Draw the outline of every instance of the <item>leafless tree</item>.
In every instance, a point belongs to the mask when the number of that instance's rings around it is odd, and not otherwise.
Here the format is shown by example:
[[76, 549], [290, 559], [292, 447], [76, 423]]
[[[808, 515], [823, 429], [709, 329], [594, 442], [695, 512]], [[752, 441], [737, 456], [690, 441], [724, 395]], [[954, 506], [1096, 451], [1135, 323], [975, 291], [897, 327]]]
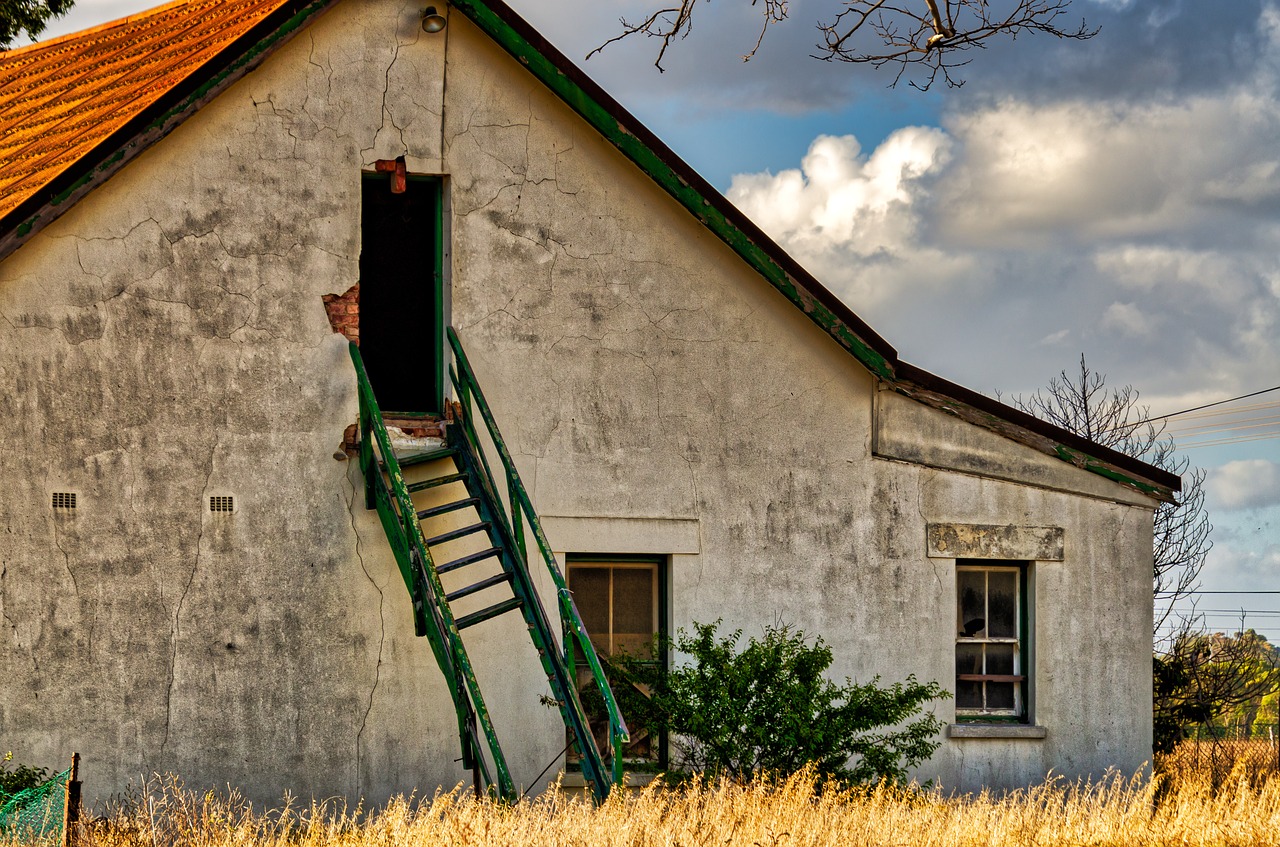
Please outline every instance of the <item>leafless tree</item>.
[[1089, 368], [1082, 354], [1078, 373], [1063, 371], [1046, 386], [1027, 398], [1013, 397], [1012, 405], [1090, 440], [1182, 476], [1184, 485], [1176, 502], [1159, 504], [1154, 517], [1153, 586], [1156, 610], [1153, 630], [1157, 636], [1164, 630], [1180, 600], [1189, 597], [1212, 544], [1210, 537], [1211, 526], [1204, 503], [1204, 470], [1189, 468], [1189, 459], [1177, 455], [1173, 439], [1165, 433], [1165, 422], [1151, 420], [1149, 408], [1139, 403], [1139, 392], [1131, 386], [1116, 388], [1106, 385], [1106, 376]]
[[[1090, 39], [1099, 32], [1082, 21], [1076, 28], [1061, 21], [1072, 0], [839, 0], [840, 9], [826, 22], [817, 23], [819, 38], [813, 58], [896, 69], [891, 86], [896, 84], [909, 69], [919, 69], [919, 76], [908, 81], [913, 87], [926, 91], [940, 76], [949, 86], [958, 87], [964, 83], [956, 71], [972, 60], [972, 48], [985, 48], [989, 39], [1006, 36], [1015, 40], [1020, 34], [1041, 33], [1076, 40]], [[588, 54], [588, 59], [609, 44], [639, 33], [661, 41], [655, 64], [662, 71], [662, 60], [673, 42], [691, 33], [698, 0], [672, 0], [672, 4], [656, 10], [641, 20], [621, 19], [622, 31]], [[750, 0], [762, 15], [762, 25], [754, 46], [742, 57], [745, 62], [756, 54], [770, 26], [789, 18], [789, 0]]]

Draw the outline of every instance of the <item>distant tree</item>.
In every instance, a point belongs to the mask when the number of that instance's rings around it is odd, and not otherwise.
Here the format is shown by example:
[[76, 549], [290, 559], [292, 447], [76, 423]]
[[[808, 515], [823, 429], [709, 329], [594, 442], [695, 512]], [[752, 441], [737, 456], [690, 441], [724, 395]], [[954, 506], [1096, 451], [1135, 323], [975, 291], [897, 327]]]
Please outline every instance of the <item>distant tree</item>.
[[1018, 408], [1101, 445], [1142, 460], [1158, 468], [1180, 475], [1184, 485], [1175, 502], [1159, 504], [1154, 517], [1153, 588], [1155, 603], [1153, 636], [1165, 631], [1179, 601], [1186, 599], [1197, 584], [1199, 574], [1212, 545], [1210, 524], [1204, 502], [1204, 470], [1189, 468], [1189, 459], [1177, 455], [1174, 441], [1166, 432], [1165, 421], [1151, 421], [1149, 407], [1139, 404], [1139, 392], [1131, 386], [1115, 389], [1106, 385], [1106, 375], [1091, 369], [1082, 354], [1077, 373], [1064, 371], [1028, 398], [1014, 397], [1009, 401]]
[[1263, 636], [1244, 627], [1234, 634], [1193, 632], [1187, 627], [1171, 641], [1155, 661], [1155, 752], [1168, 753], [1193, 731], [1214, 743], [1228, 740], [1238, 732], [1251, 737], [1257, 723], [1270, 728], [1277, 720], [1276, 705], [1280, 695], [1280, 651]]
[[74, 0], [0, 0], [0, 50], [8, 49], [14, 40], [23, 32], [33, 41], [45, 28], [50, 18], [63, 16], [74, 4]]
[[[908, 84], [925, 91], [940, 77], [950, 86], [957, 87], [965, 82], [955, 72], [972, 60], [971, 48], [985, 48], [989, 39], [1006, 36], [1012, 40], [1023, 34], [1040, 33], [1076, 40], [1090, 39], [1099, 32], [1082, 21], [1077, 28], [1058, 22], [1065, 15], [1072, 0], [866, 0], [840, 0], [841, 9], [816, 26], [820, 37], [813, 58], [895, 69], [892, 87], [910, 69], [920, 72]], [[697, 0], [672, 0], [671, 4], [639, 20], [620, 19], [623, 31], [591, 52], [588, 58], [611, 43], [639, 33], [661, 41], [655, 64], [662, 71], [662, 62], [669, 45], [691, 33]], [[758, 50], [770, 26], [789, 18], [789, 0], [750, 0], [762, 15], [761, 31], [754, 46], [742, 58], [750, 60]]]

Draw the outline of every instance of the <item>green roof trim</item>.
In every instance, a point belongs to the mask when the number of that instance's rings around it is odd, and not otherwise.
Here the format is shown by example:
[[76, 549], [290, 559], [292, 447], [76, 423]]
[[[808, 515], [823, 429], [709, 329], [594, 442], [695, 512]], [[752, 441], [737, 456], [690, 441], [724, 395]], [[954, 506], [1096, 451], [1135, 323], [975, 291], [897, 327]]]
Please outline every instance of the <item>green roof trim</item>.
[[1167, 490], [1123, 473], [1111, 466], [1085, 453], [1074, 450], [1061, 444], [1055, 445], [1058, 457], [1072, 464], [1116, 482], [1130, 486], [1148, 495], [1172, 501], [1171, 493]]
[[609, 108], [604, 106], [482, 0], [452, 0], [452, 4], [506, 51], [524, 65], [542, 82], [741, 257], [814, 322], [854, 355], [872, 374], [888, 380], [894, 377], [893, 364], [869, 345], [833, 311], [799, 286], [771, 255], [725, 216], [705, 195], [677, 173], [666, 159], [620, 122]]

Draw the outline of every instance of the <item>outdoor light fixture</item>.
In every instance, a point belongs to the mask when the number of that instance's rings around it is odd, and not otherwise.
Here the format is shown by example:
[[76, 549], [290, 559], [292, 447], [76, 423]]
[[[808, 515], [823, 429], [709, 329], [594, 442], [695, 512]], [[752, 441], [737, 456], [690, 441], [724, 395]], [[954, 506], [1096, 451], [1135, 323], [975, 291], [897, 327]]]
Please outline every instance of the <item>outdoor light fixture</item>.
[[427, 6], [422, 14], [422, 19], [421, 23], [423, 31], [427, 33], [436, 33], [442, 31], [445, 27], [447, 22], [445, 17], [439, 14], [435, 6]]

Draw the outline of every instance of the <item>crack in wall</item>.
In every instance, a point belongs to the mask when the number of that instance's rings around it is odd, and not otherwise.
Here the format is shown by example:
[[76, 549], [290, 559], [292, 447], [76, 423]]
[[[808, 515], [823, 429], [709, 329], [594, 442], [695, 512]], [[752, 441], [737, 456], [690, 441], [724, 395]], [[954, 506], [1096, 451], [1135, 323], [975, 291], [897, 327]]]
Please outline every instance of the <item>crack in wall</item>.
[[374, 699], [380, 680], [386, 636], [385, 605], [385, 596], [383, 591], [367, 568], [361, 550], [361, 541], [359, 532], [356, 526], [355, 503], [357, 496], [357, 487], [352, 475], [358, 466], [357, 462], [351, 461], [348, 468], [347, 479], [351, 489], [351, 496], [347, 504], [349, 514], [351, 518], [351, 529], [355, 539], [355, 549], [361, 568], [379, 595], [379, 608], [380, 638], [373, 685], [370, 690], [367, 705], [356, 738], [355, 760], [357, 796], [364, 796], [361, 786], [362, 770], [361, 765], [363, 736], [366, 729], [368, 719], [373, 707]]
[[[921, 522], [921, 527], [927, 530], [928, 522], [923, 506], [926, 484], [926, 478], [935, 476], [936, 472], [928, 468], [919, 468], [916, 475], [917, 497], [917, 509]], [[940, 591], [945, 589], [943, 574], [939, 569], [938, 559], [927, 557], [932, 569]]]
[[215, 429], [213, 442], [206, 465], [206, 475], [199, 502], [200, 527], [195, 544], [195, 555], [193, 564], [185, 585], [176, 605], [170, 639], [170, 654], [165, 699], [165, 720], [164, 735], [160, 748], [160, 760], [164, 758], [170, 738], [173, 693], [180, 627], [180, 615], [200, 564], [203, 535], [205, 531], [204, 503], [211, 484], [214, 468], [214, 461], [220, 442], [220, 434]]
[[56, 546], [62, 554], [64, 561], [64, 566], [73, 584], [73, 592], [79, 597], [78, 581], [70, 565], [70, 559], [67, 551], [62, 544], [56, 518], [54, 520], [54, 537]]

